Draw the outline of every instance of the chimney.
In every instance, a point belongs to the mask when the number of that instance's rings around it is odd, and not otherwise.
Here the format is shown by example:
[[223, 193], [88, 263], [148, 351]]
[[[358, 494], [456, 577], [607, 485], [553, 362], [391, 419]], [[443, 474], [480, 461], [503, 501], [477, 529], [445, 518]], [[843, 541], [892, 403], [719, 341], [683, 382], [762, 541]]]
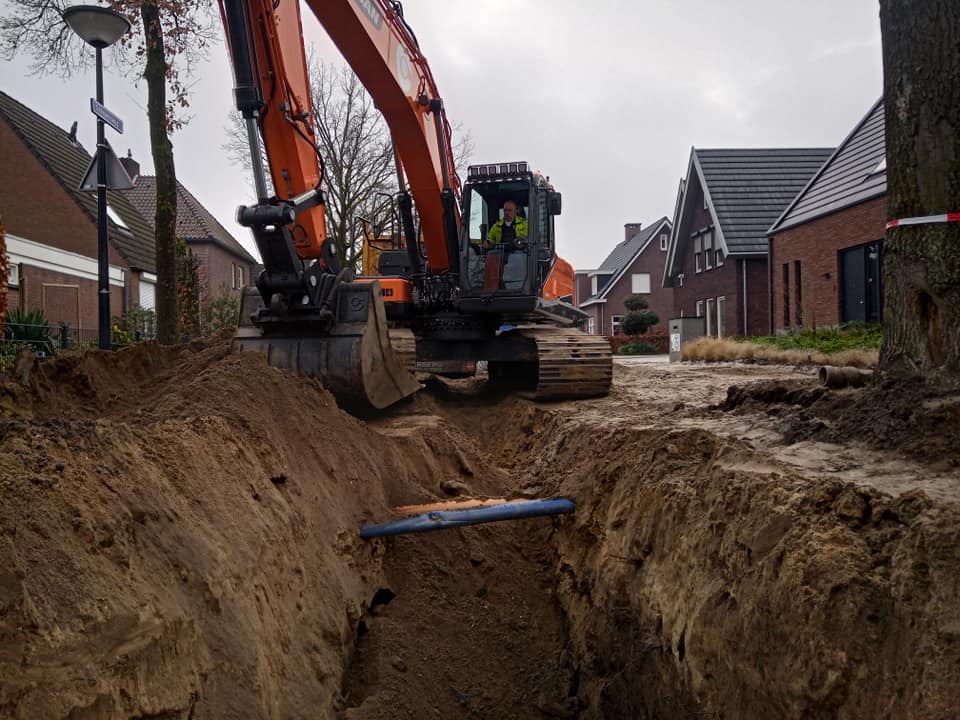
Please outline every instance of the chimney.
[[140, 164], [132, 158], [132, 152], [129, 148], [127, 157], [120, 158], [120, 161], [131, 180], [135, 183], [140, 173]]
[[624, 226], [624, 241], [626, 242], [630, 240], [637, 234], [641, 231], [642, 223], [636, 222], [638, 223], [626, 223]]

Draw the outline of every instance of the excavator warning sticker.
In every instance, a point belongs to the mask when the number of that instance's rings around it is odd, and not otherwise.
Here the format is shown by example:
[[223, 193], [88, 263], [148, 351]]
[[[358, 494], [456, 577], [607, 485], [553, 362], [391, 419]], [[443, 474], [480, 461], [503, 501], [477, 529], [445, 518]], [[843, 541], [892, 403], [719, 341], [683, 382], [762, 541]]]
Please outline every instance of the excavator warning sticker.
[[375, 0], [356, 0], [357, 4], [377, 30], [381, 29], [383, 22], [383, 15], [381, 11], [376, 5]]
[[398, 45], [396, 55], [396, 70], [398, 79], [405, 90], [412, 93], [414, 89], [414, 81], [412, 64], [410, 58], [403, 45]]

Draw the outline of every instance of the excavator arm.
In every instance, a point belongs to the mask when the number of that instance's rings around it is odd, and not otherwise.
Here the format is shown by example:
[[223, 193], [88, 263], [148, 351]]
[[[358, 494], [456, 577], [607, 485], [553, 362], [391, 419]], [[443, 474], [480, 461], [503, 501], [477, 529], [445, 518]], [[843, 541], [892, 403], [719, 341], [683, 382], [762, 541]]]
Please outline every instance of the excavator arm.
[[[264, 265], [255, 290], [245, 291], [234, 349], [260, 351], [274, 365], [322, 378], [329, 390], [351, 403], [382, 408], [414, 392], [420, 387], [394, 354], [389, 340], [381, 287], [378, 282], [351, 282], [348, 273], [340, 267], [325, 221], [323, 161], [318, 150], [298, 0], [219, 0], [234, 71], [236, 104], [246, 123], [258, 203], [237, 209], [237, 222], [251, 229]], [[432, 77], [411, 30], [403, 22], [399, 3], [380, 0], [310, 0], [309, 6], [371, 94], [390, 128], [398, 161], [398, 176], [407, 178], [412, 198], [402, 186], [399, 199], [411, 261], [416, 273], [449, 274], [458, 270], [459, 190], [450, 143], [450, 129]], [[413, 228], [413, 200], [416, 204], [428, 267], [420, 268], [420, 239]], [[268, 189], [260, 142], [265, 152], [273, 193]]]
[[[292, 207], [297, 217], [290, 230], [298, 256], [303, 259], [318, 258], [322, 265], [330, 264], [334, 254], [328, 246], [323, 199], [323, 162], [317, 149], [308, 74], [298, 0], [221, 0], [221, 11], [234, 68], [236, 102], [247, 123], [261, 216], [273, 218], [265, 207]], [[456, 269], [459, 226], [459, 186], [452, 153], [450, 129], [436, 85], [412, 31], [403, 20], [400, 3], [381, 0], [308, 0], [308, 5], [368, 91], [386, 120], [416, 207], [430, 272], [441, 273]], [[262, 137], [276, 198], [268, 197], [259, 150]], [[257, 222], [256, 214], [250, 211], [242, 224]]]

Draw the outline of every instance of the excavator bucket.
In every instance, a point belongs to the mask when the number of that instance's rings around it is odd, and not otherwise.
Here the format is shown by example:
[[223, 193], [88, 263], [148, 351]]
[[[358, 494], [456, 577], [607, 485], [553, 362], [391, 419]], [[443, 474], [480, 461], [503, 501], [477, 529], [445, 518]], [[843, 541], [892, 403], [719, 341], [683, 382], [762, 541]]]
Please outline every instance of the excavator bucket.
[[310, 315], [299, 317], [291, 313], [278, 314], [262, 313], [263, 303], [257, 288], [246, 288], [242, 297], [240, 322], [232, 344], [233, 351], [251, 351], [263, 353], [271, 366], [289, 369], [298, 374], [318, 378], [345, 408], [358, 411], [385, 408], [414, 393], [422, 387], [392, 348], [379, 282], [345, 282], [339, 291], [332, 324], [329, 318], [321, 321]]

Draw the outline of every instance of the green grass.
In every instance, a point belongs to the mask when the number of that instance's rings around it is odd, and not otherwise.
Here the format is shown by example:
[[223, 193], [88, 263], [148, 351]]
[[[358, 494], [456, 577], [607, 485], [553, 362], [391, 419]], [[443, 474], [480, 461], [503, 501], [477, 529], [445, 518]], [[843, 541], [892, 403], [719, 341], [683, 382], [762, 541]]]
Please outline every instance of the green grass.
[[801, 330], [798, 334], [764, 336], [749, 338], [750, 342], [785, 350], [817, 350], [827, 354], [841, 352], [847, 350], [879, 350], [882, 337], [882, 327], [878, 325], [855, 325], [836, 329]]

